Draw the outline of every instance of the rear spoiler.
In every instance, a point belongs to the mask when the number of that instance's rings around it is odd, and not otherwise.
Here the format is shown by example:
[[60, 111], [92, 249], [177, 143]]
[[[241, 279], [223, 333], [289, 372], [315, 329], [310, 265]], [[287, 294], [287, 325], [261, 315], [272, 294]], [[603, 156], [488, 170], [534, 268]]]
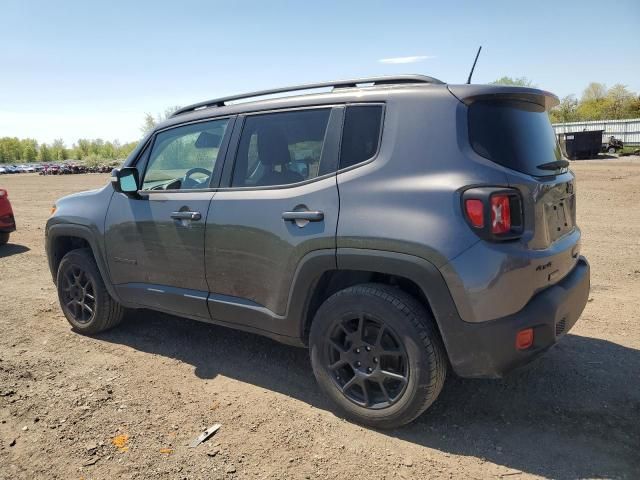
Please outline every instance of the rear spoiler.
[[559, 98], [550, 92], [534, 88], [499, 85], [472, 85], [465, 84], [461, 85], [448, 85], [449, 91], [464, 104], [469, 105], [478, 100], [515, 100], [531, 102], [544, 107], [547, 111], [559, 104]]

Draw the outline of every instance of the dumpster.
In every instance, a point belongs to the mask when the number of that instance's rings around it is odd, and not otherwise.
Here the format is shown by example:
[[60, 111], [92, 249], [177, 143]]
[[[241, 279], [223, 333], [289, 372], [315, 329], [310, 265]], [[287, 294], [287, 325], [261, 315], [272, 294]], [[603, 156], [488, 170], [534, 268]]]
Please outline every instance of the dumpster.
[[593, 131], [586, 131], [558, 134], [558, 140], [565, 156], [571, 159], [581, 159], [597, 157], [602, 147], [602, 139], [604, 130], [595, 130]]

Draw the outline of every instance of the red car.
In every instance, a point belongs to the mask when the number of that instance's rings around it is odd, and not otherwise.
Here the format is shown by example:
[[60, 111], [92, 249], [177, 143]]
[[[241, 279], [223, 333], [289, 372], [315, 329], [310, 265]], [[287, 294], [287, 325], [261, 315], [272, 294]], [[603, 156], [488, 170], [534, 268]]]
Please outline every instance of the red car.
[[7, 243], [9, 239], [10, 233], [16, 230], [15, 221], [12, 208], [8, 196], [8, 192], [4, 189], [0, 189], [0, 245], [3, 245]]

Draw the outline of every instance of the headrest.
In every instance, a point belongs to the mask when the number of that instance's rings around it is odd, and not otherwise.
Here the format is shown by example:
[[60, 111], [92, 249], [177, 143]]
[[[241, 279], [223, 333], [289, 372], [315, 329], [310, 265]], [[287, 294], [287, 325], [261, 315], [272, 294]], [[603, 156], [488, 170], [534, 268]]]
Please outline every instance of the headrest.
[[258, 153], [261, 164], [270, 166], [288, 164], [291, 160], [286, 137], [284, 133], [280, 127], [273, 125], [269, 125], [261, 128], [258, 132]]

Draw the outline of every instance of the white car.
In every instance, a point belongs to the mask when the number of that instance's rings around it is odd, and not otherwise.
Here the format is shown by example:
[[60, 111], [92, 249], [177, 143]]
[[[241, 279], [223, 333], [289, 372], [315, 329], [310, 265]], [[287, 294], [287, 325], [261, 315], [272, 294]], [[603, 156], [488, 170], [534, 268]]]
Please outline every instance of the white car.
[[0, 174], [5, 174], [7, 173], [7, 169], [5, 167], [1, 167], [0, 165]]

